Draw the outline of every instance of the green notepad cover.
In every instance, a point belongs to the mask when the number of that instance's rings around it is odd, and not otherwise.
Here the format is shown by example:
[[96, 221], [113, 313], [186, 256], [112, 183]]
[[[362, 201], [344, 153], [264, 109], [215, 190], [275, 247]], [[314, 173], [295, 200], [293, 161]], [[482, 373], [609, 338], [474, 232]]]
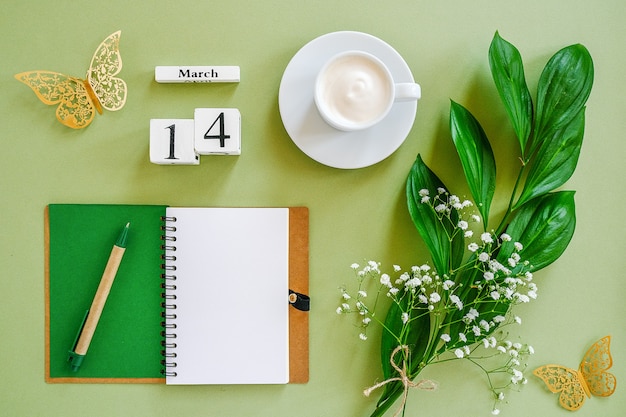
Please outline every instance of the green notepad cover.
[[[47, 218], [46, 317], [46, 380], [50, 382], [108, 382], [120, 382], [119, 379], [144, 379], [148, 382], [159, 382], [161, 378], [161, 292], [162, 219], [166, 206], [130, 205], [102, 205], [52, 204], [48, 206]], [[126, 222], [130, 222], [127, 247], [84, 362], [77, 372], [72, 372], [67, 359], [85, 313], [89, 309], [114, 244]]]

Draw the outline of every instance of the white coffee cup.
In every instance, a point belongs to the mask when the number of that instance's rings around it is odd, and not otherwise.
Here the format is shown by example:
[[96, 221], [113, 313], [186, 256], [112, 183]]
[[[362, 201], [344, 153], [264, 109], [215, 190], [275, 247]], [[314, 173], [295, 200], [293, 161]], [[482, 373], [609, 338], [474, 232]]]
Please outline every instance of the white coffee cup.
[[395, 83], [392, 74], [386, 65], [378, 58], [373, 55], [363, 51], [352, 50], [339, 53], [328, 60], [318, 74], [315, 83], [314, 100], [321, 116], [330, 126], [343, 131], [353, 131], [366, 129], [375, 125], [384, 119], [390, 111], [395, 101], [405, 101], [418, 100], [422, 94], [419, 84], [413, 83]]

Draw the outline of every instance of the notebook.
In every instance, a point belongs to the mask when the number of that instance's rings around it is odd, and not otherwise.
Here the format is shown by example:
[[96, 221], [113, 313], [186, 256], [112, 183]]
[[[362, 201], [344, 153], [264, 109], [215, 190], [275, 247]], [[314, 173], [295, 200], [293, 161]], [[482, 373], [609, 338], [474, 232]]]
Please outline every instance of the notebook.
[[[108, 205], [50, 204], [45, 211], [46, 266], [45, 270], [46, 332], [45, 378], [47, 382], [109, 383], [226, 384], [269, 384], [302, 383], [308, 381], [308, 313], [290, 305], [290, 292], [308, 300], [308, 210], [304, 207], [268, 208], [219, 208], [169, 207], [161, 205]], [[87, 354], [79, 370], [73, 373], [67, 359], [86, 311], [90, 306], [112, 247], [122, 227], [130, 221], [127, 246]]]

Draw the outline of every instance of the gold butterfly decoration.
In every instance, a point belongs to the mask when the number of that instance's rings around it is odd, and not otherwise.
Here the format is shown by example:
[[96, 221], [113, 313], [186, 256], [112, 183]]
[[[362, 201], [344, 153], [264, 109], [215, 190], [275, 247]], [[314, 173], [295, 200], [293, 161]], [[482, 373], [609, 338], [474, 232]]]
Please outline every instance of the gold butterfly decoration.
[[610, 351], [610, 344], [611, 336], [605, 336], [590, 347], [577, 370], [558, 365], [545, 365], [536, 369], [532, 372], [544, 381], [549, 390], [554, 393], [560, 392], [559, 401], [560, 405], [569, 411], [575, 411], [581, 407], [587, 397], [596, 396], [604, 397], [612, 395], [616, 387], [616, 377], [607, 371], [612, 367], [612, 357]]
[[29, 71], [16, 74], [15, 78], [30, 87], [41, 101], [48, 105], [58, 104], [56, 111], [56, 116], [59, 122], [71, 128], [78, 129], [88, 126], [95, 116], [95, 110], [102, 115], [102, 107], [112, 112], [120, 109], [125, 105], [127, 94], [127, 84], [120, 78], [115, 77], [120, 71], [122, 67], [122, 60], [119, 51], [119, 43], [121, 31], [117, 31], [106, 38], [98, 47], [93, 56], [85, 79], [81, 79], [60, 73], [49, 71]]

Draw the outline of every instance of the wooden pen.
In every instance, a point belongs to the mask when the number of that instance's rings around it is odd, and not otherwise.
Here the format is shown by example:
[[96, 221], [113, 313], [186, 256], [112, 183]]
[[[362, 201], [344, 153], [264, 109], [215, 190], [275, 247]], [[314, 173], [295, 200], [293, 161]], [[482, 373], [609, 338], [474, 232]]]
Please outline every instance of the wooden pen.
[[103, 310], [112, 285], [126, 248], [127, 239], [130, 223], [127, 223], [123, 229], [113, 248], [94, 298], [90, 308], [86, 314], [68, 358], [72, 371], [76, 372], [80, 367], [86, 355], [93, 336]]

